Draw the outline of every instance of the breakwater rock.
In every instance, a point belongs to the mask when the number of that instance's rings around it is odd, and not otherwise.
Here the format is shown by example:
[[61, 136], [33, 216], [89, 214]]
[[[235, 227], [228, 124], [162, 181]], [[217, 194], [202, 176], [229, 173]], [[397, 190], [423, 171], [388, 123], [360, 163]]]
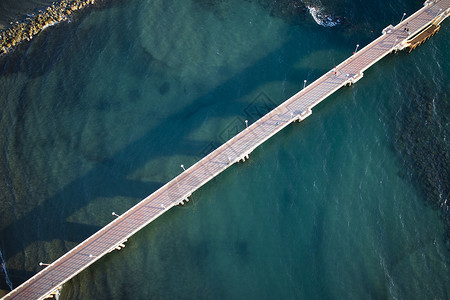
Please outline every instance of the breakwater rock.
[[38, 12], [32, 15], [28, 15], [25, 19], [15, 21], [10, 23], [10, 27], [0, 32], [0, 55], [6, 53], [22, 42], [31, 40], [35, 36], [47, 27], [63, 21], [69, 20], [69, 17], [76, 11], [101, 1], [97, 0], [62, 0], [52, 4], [45, 9]]

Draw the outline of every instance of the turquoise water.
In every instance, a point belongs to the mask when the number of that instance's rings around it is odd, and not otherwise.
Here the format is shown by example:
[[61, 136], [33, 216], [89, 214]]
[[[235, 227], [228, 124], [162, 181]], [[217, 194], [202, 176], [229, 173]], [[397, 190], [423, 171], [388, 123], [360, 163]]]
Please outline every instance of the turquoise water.
[[[325, 8], [349, 19], [349, 25], [330, 28], [320, 27], [305, 13], [299, 26], [273, 15], [268, 8], [251, 1], [118, 1], [105, 8], [89, 10], [69, 23], [56, 25], [7, 57], [0, 58], [1, 144], [0, 248], [14, 288], [40, 270], [38, 262], [51, 262], [112, 220], [112, 210], [120, 214], [181, 172], [180, 163], [189, 166], [244, 126], [243, 120], [253, 121], [270, 106], [277, 105], [302, 88], [304, 78], [311, 82], [351, 54], [356, 44], [367, 45], [387, 24], [398, 22], [403, 11], [411, 13], [422, 6], [420, 1], [389, 1], [388, 7], [363, 1], [322, 1]], [[174, 208], [130, 239], [125, 249], [111, 253], [64, 285], [61, 299], [227, 298], [232, 299], [349, 298], [448, 299], [450, 253], [445, 242], [445, 226], [437, 211], [426, 205], [425, 196], [395, 145], [402, 113], [422, 87], [433, 91], [433, 98], [448, 104], [449, 61], [448, 54], [450, 33], [447, 20], [438, 34], [414, 52], [391, 55], [370, 69], [357, 85], [337, 92], [317, 107], [306, 121], [288, 127], [252, 153], [249, 161], [233, 166], [194, 194], [187, 206]], [[8, 289], [3, 273], [0, 288]]]

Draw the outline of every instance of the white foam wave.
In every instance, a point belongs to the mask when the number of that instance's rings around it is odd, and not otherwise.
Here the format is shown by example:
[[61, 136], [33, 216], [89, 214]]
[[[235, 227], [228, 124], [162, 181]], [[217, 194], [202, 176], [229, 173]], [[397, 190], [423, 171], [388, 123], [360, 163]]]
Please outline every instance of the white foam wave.
[[0, 260], [1, 266], [5, 274], [5, 276], [6, 282], [11, 290], [13, 290], [12, 282], [11, 282], [7, 272], [6, 265], [6, 263], [3, 257], [1, 250], [0, 251]]
[[55, 25], [61, 22], [56, 21], [54, 22], [52, 22], [42, 27], [42, 31], [43, 31], [47, 28]]
[[317, 24], [326, 27], [333, 27], [340, 24], [341, 23], [340, 19], [327, 14], [321, 13], [322, 9], [318, 7], [311, 6], [307, 6], [309, 12]]

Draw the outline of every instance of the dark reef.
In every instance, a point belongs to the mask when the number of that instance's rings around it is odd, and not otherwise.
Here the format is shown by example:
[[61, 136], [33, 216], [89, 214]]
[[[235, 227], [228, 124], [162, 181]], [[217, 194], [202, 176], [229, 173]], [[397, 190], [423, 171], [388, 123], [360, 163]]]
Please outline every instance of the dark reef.
[[[446, 226], [446, 243], [450, 246], [450, 122], [450, 105], [447, 91], [437, 94], [428, 86], [419, 91], [412, 89], [409, 96], [410, 102], [397, 119], [394, 144], [395, 148], [402, 158], [404, 162], [405, 171], [411, 176], [412, 180], [422, 192], [427, 204], [439, 212]], [[417, 84], [417, 88], [423, 84]]]

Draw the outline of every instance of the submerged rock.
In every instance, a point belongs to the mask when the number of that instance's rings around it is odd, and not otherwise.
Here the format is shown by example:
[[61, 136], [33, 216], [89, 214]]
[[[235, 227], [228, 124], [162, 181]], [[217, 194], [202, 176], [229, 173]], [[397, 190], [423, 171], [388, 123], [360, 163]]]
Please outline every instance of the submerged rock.
[[164, 95], [168, 93], [170, 89], [170, 84], [169, 82], [165, 82], [159, 87], [159, 91], [160, 95]]

